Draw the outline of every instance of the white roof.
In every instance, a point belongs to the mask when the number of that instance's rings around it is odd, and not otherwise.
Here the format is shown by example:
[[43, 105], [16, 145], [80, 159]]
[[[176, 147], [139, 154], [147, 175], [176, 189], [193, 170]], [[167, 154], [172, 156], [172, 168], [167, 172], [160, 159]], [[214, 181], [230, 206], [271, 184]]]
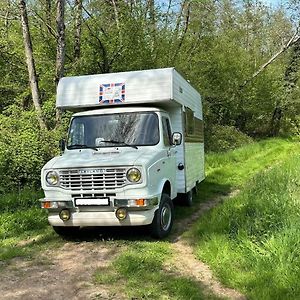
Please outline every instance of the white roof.
[[81, 76], [67, 77], [61, 79], [58, 84], [56, 106], [60, 108], [78, 111], [78, 109], [111, 107], [115, 105], [122, 105], [126, 104], [135, 105], [154, 105], [166, 106], [179, 104], [189, 106], [198, 106], [197, 102], [201, 101], [199, 93], [185, 80], [178, 74], [174, 68], [165, 68], [163, 69], [158, 69], [138, 71]]

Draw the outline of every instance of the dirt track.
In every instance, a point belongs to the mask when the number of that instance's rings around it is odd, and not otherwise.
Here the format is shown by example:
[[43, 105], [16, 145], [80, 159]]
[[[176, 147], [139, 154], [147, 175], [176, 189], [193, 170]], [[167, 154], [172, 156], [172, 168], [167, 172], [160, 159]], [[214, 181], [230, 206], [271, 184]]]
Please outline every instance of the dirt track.
[[[16, 258], [1, 266], [0, 283], [0, 299], [7, 300], [18, 299], [27, 300], [45, 299], [49, 300], [72, 299], [127, 299], [119, 294], [117, 295], [107, 287], [99, 286], [93, 284], [93, 275], [97, 268], [108, 266], [115, 256], [124, 251], [126, 246], [115, 243], [110, 243], [99, 239], [92, 241], [79, 240], [79, 242], [71, 241], [65, 241], [59, 249], [50, 249], [29, 260], [22, 258]], [[220, 197], [207, 203], [201, 204], [199, 209], [191, 216], [176, 223], [175, 229], [170, 239], [170, 244], [176, 254], [173, 259], [165, 264], [166, 271], [171, 271], [179, 276], [184, 276], [192, 278], [199, 283], [199, 288], [204, 288], [208, 293], [212, 293], [218, 296], [233, 299], [245, 299], [245, 297], [236, 291], [222, 286], [222, 284], [216, 280], [208, 266], [194, 257], [192, 249], [187, 241], [182, 238], [182, 234], [189, 228], [192, 223], [207, 211], [217, 205], [224, 198]]]

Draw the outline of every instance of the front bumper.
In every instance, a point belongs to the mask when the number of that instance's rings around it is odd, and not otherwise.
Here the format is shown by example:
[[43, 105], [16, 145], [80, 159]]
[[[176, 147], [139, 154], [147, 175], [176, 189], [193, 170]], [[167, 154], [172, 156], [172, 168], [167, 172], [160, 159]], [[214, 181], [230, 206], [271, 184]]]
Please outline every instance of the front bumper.
[[128, 215], [125, 219], [121, 221], [116, 218], [115, 212], [107, 211], [103, 212], [93, 211], [89, 211], [71, 212], [71, 218], [67, 221], [62, 221], [60, 218], [58, 213], [49, 211], [48, 219], [49, 223], [53, 226], [78, 226], [82, 227], [89, 226], [134, 226], [147, 225], [152, 223], [154, 216], [154, 214], [157, 208], [154, 208], [150, 210], [138, 211], [128, 211]]

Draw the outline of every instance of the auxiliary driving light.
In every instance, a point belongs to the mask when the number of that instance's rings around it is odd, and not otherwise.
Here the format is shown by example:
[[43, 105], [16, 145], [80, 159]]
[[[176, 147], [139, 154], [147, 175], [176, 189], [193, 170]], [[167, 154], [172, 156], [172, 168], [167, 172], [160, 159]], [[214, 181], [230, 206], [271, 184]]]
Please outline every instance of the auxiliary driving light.
[[127, 210], [124, 208], [119, 208], [115, 211], [117, 212], [115, 213], [117, 218], [120, 220], [124, 220], [127, 216]]
[[59, 216], [62, 221], [68, 221], [70, 218], [70, 211], [68, 209], [64, 209], [60, 211]]

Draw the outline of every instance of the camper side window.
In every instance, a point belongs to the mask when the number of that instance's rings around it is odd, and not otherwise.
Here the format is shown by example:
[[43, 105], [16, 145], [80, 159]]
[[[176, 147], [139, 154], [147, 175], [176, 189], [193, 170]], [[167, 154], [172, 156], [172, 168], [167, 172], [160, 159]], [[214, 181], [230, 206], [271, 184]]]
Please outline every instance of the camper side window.
[[185, 117], [185, 130], [186, 135], [192, 135], [194, 134], [195, 126], [194, 114], [192, 110], [188, 108], [186, 108]]
[[183, 116], [185, 128], [185, 142], [198, 142], [203, 143], [204, 141], [203, 122], [204, 121], [194, 116], [194, 114], [192, 110], [186, 107]]
[[172, 144], [172, 135], [171, 128], [169, 120], [165, 117], [162, 118], [163, 128], [163, 134], [164, 144], [167, 146], [171, 146]]

